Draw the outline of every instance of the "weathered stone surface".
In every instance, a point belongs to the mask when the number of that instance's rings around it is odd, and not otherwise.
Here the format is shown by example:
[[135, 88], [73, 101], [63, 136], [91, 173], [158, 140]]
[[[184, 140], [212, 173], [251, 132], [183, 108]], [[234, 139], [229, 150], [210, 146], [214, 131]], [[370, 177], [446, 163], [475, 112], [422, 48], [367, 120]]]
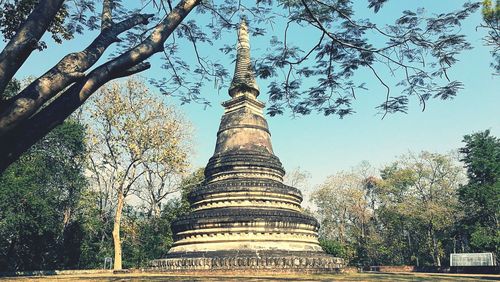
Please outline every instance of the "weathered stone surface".
[[209, 271], [246, 270], [286, 272], [330, 272], [339, 270], [342, 266], [342, 260], [325, 254], [320, 247], [318, 240], [319, 225], [316, 219], [303, 213], [300, 205], [303, 199], [300, 190], [283, 184], [284, 170], [280, 161], [274, 154], [271, 142], [271, 135], [263, 112], [264, 104], [256, 99], [258, 89], [250, 67], [248, 37], [245, 24], [242, 23], [239, 38], [235, 77], [229, 91], [232, 99], [223, 103], [225, 110], [218, 132], [215, 150], [205, 169], [205, 180], [203, 184], [195, 188], [188, 196], [193, 212], [176, 220], [172, 224], [174, 243], [166, 258], [152, 261], [151, 268], [156, 270], [190, 272], [204, 270]]
[[233, 79], [229, 88], [229, 93], [231, 97], [237, 97], [244, 90], [252, 92], [256, 98], [259, 94], [259, 88], [254, 77], [251, 65], [250, 54], [250, 45], [249, 40], [248, 31], [245, 20], [242, 20], [238, 33], [237, 52], [237, 57]]
[[327, 273], [338, 272], [343, 266], [343, 259], [332, 257], [320, 252], [257, 252], [220, 251], [218, 252], [206, 252], [186, 253], [173, 255], [166, 259], [158, 259], [150, 262], [150, 271], [191, 272], [203, 270], [212, 272], [223, 271], [233, 271], [250, 270], [256, 273], [263, 271], [270, 270], [274, 272], [287, 273], [305, 272], [306, 273]]

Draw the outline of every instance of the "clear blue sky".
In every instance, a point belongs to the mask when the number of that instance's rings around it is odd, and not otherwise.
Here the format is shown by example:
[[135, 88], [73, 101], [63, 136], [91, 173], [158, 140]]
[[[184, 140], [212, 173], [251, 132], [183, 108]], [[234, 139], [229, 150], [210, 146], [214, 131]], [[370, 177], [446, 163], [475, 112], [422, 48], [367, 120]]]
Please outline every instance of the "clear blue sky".
[[[420, 112], [417, 100], [411, 100], [409, 113], [389, 115], [383, 121], [374, 108], [383, 101], [384, 90], [376, 80], [366, 72], [361, 71], [355, 78], [357, 83], [366, 82], [369, 90], [359, 93], [355, 105], [356, 114], [341, 119], [314, 114], [294, 119], [287, 114], [277, 117], [268, 117], [274, 149], [286, 169], [292, 169], [299, 166], [312, 174], [312, 184], [319, 184], [329, 175], [341, 170], [346, 170], [364, 160], [368, 161], [378, 167], [393, 160], [397, 156], [410, 150], [417, 152], [423, 150], [443, 153], [460, 147], [463, 135], [486, 129], [490, 129], [494, 135], [500, 136], [500, 78], [492, 76], [489, 64], [492, 59], [488, 48], [482, 46], [481, 39], [485, 32], [474, 29], [480, 22], [480, 13], [475, 13], [463, 27], [463, 31], [474, 45], [474, 49], [466, 52], [459, 57], [460, 61], [450, 72], [451, 79], [462, 81], [466, 86], [453, 101], [432, 100], [428, 103], [425, 112]], [[216, 134], [222, 112], [221, 102], [228, 99], [227, 89], [218, 94], [212, 85], [207, 85], [201, 91], [206, 98], [212, 102], [212, 107], [205, 109], [201, 106], [194, 104], [181, 106], [182, 110], [195, 127], [196, 133], [194, 140], [196, 153], [192, 160], [194, 168], [204, 166], [213, 152], [215, 144]], [[463, 1], [452, 0], [398, 1], [393, 0], [388, 2], [381, 12], [375, 15], [366, 10], [367, 1], [356, 1], [357, 17], [368, 18], [377, 23], [392, 22], [402, 10], [417, 7], [425, 7], [428, 13], [439, 13], [459, 8]], [[49, 49], [41, 53], [37, 52], [33, 55], [17, 74], [18, 79], [30, 75], [39, 76], [69, 51], [78, 51], [92, 40], [92, 34], [87, 34], [60, 45], [52, 44], [51, 40], [47, 38]], [[232, 71], [233, 67], [229, 55], [219, 54], [218, 48], [224, 44], [235, 44], [236, 34], [226, 33], [213, 47], [207, 46], [202, 51], [203, 56], [216, 57]], [[252, 57], [257, 58], [265, 50], [271, 35], [280, 35], [270, 30], [267, 37], [251, 38]], [[150, 61], [153, 67], [141, 75], [147, 78], [151, 77], [160, 78], [167, 75], [160, 67], [161, 63], [160, 56], [156, 55]], [[302, 31], [290, 39], [296, 44], [305, 46], [313, 40], [314, 32]], [[183, 43], [181, 56], [191, 63], [194, 52], [190, 45]], [[269, 82], [258, 80], [262, 93], [260, 99], [266, 101], [265, 91]], [[203, 16], [192, 14], [189, 19], [207, 19]], [[166, 98], [167, 103], [179, 103], [174, 99]], [[397, 80], [388, 77], [388, 82], [394, 84]], [[0, 42], [0, 49], [5, 45]], [[124, 3], [136, 2], [131, 0]]]

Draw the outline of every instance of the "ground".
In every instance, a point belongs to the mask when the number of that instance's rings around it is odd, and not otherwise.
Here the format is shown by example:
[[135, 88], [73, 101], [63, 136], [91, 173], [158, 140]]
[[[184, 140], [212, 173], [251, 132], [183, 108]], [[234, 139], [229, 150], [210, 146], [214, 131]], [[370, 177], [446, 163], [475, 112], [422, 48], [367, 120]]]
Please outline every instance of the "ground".
[[410, 273], [354, 273], [334, 275], [287, 275], [258, 277], [246, 276], [237, 277], [233, 276], [206, 276], [202, 277], [184, 276], [177, 276], [165, 274], [141, 273], [119, 274], [108, 274], [105, 273], [101, 274], [60, 275], [48, 276], [5, 278], [0, 278], [3, 281], [51, 281], [62, 282], [77, 281], [81, 282], [92, 281], [129, 281], [133, 282], [144, 281], [260, 281], [357, 281], [489, 281], [500, 281], [500, 275], [451, 274]]

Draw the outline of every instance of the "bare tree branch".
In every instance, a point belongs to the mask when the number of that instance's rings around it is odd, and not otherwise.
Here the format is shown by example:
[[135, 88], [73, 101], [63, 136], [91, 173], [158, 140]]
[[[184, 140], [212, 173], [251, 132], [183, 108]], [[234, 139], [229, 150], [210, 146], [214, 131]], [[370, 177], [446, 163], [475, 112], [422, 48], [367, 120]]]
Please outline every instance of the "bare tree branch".
[[30, 117], [42, 105], [62, 90], [78, 79], [85, 76], [84, 72], [94, 65], [99, 59], [107, 48], [113, 43], [117, 41], [120, 34], [139, 24], [146, 24], [153, 15], [145, 15], [137, 14], [101, 32], [93, 42], [86, 48], [80, 52], [68, 54], [51, 69], [39, 78], [34, 81], [16, 96], [8, 100], [4, 108], [0, 114], [0, 136], [5, 134], [23, 121]]

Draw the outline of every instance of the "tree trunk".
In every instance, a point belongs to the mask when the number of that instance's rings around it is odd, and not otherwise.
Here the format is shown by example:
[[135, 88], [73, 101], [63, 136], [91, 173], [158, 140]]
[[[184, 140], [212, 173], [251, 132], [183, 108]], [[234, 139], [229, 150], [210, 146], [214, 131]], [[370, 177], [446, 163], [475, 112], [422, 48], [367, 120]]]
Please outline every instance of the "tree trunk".
[[439, 255], [438, 244], [437, 239], [434, 233], [433, 234], [433, 241], [434, 251], [434, 255], [436, 258], [436, 264], [439, 268], [441, 265], [440, 257]]
[[114, 224], [112, 233], [113, 237], [114, 247], [114, 270], [121, 270], [122, 268], [122, 253], [120, 233], [120, 226], [122, 214], [122, 212], [124, 204], [124, 196], [122, 191], [121, 191], [119, 192], [118, 193], [117, 206], [114, 219]]
[[113, 79], [131, 75], [144, 70], [150, 67], [149, 63], [143, 62], [154, 54], [164, 50], [164, 42], [168, 39], [170, 35], [184, 19], [200, 2], [200, 0], [181, 0], [174, 10], [155, 28], [151, 35], [136, 46], [116, 58], [97, 67], [84, 77], [79, 79], [61, 94], [56, 99], [41, 110], [19, 124], [4, 135], [2, 135], [3, 143], [0, 147], [0, 173], [2, 172], [24, 152], [35, 143], [42, 138], [56, 126], [60, 124], [72, 113], [77, 109], [101, 86]]
[[122, 33], [138, 25], [148, 23], [149, 19], [153, 15], [148, 15], [136, 14], [121, 22], [116, 24], [114, 27], [102, 32], [95, 38], [93, 42], [80, 52], [71, 53], [65, 56], [53, 67], [43, 75], [31, 83], [23, 90], [18, 94], [10, 99], [0, 114], [0, 136], [5, 135], [31, 116], [45, 103], [70, 85], [74, 82], [85, 76], [85, 72], [97, 62], [108, 47], [118, 40], [118, 36]]
[[[8, 83], [30, 55], [37, 47], [39, 41], [63, 4], [65, 0], [45, 0], [38, 3], [28, 17], [18, 29], [15, 36], [9, 41], [0, 54], [0, 97], [1, 97]], [[5, 1], [0, 1], [2, 4]]]
[[435, 233], [433, 229], [432, 222], [429, 226], [429, 231], [428, 229], [429, 235], [429, 236], [432, 242], [431, 241], [432, 251], [432, 255], [434, 266], [436, 266], [440, 267], [441, 265], [439, 254], [438, 245], [437, 239]]
[[152, 214], [153, 218], [159, 218], [161, 215], [161, 208], [159, 203], [157, 202], [156, 201], [153, 205], [152, 210]]

